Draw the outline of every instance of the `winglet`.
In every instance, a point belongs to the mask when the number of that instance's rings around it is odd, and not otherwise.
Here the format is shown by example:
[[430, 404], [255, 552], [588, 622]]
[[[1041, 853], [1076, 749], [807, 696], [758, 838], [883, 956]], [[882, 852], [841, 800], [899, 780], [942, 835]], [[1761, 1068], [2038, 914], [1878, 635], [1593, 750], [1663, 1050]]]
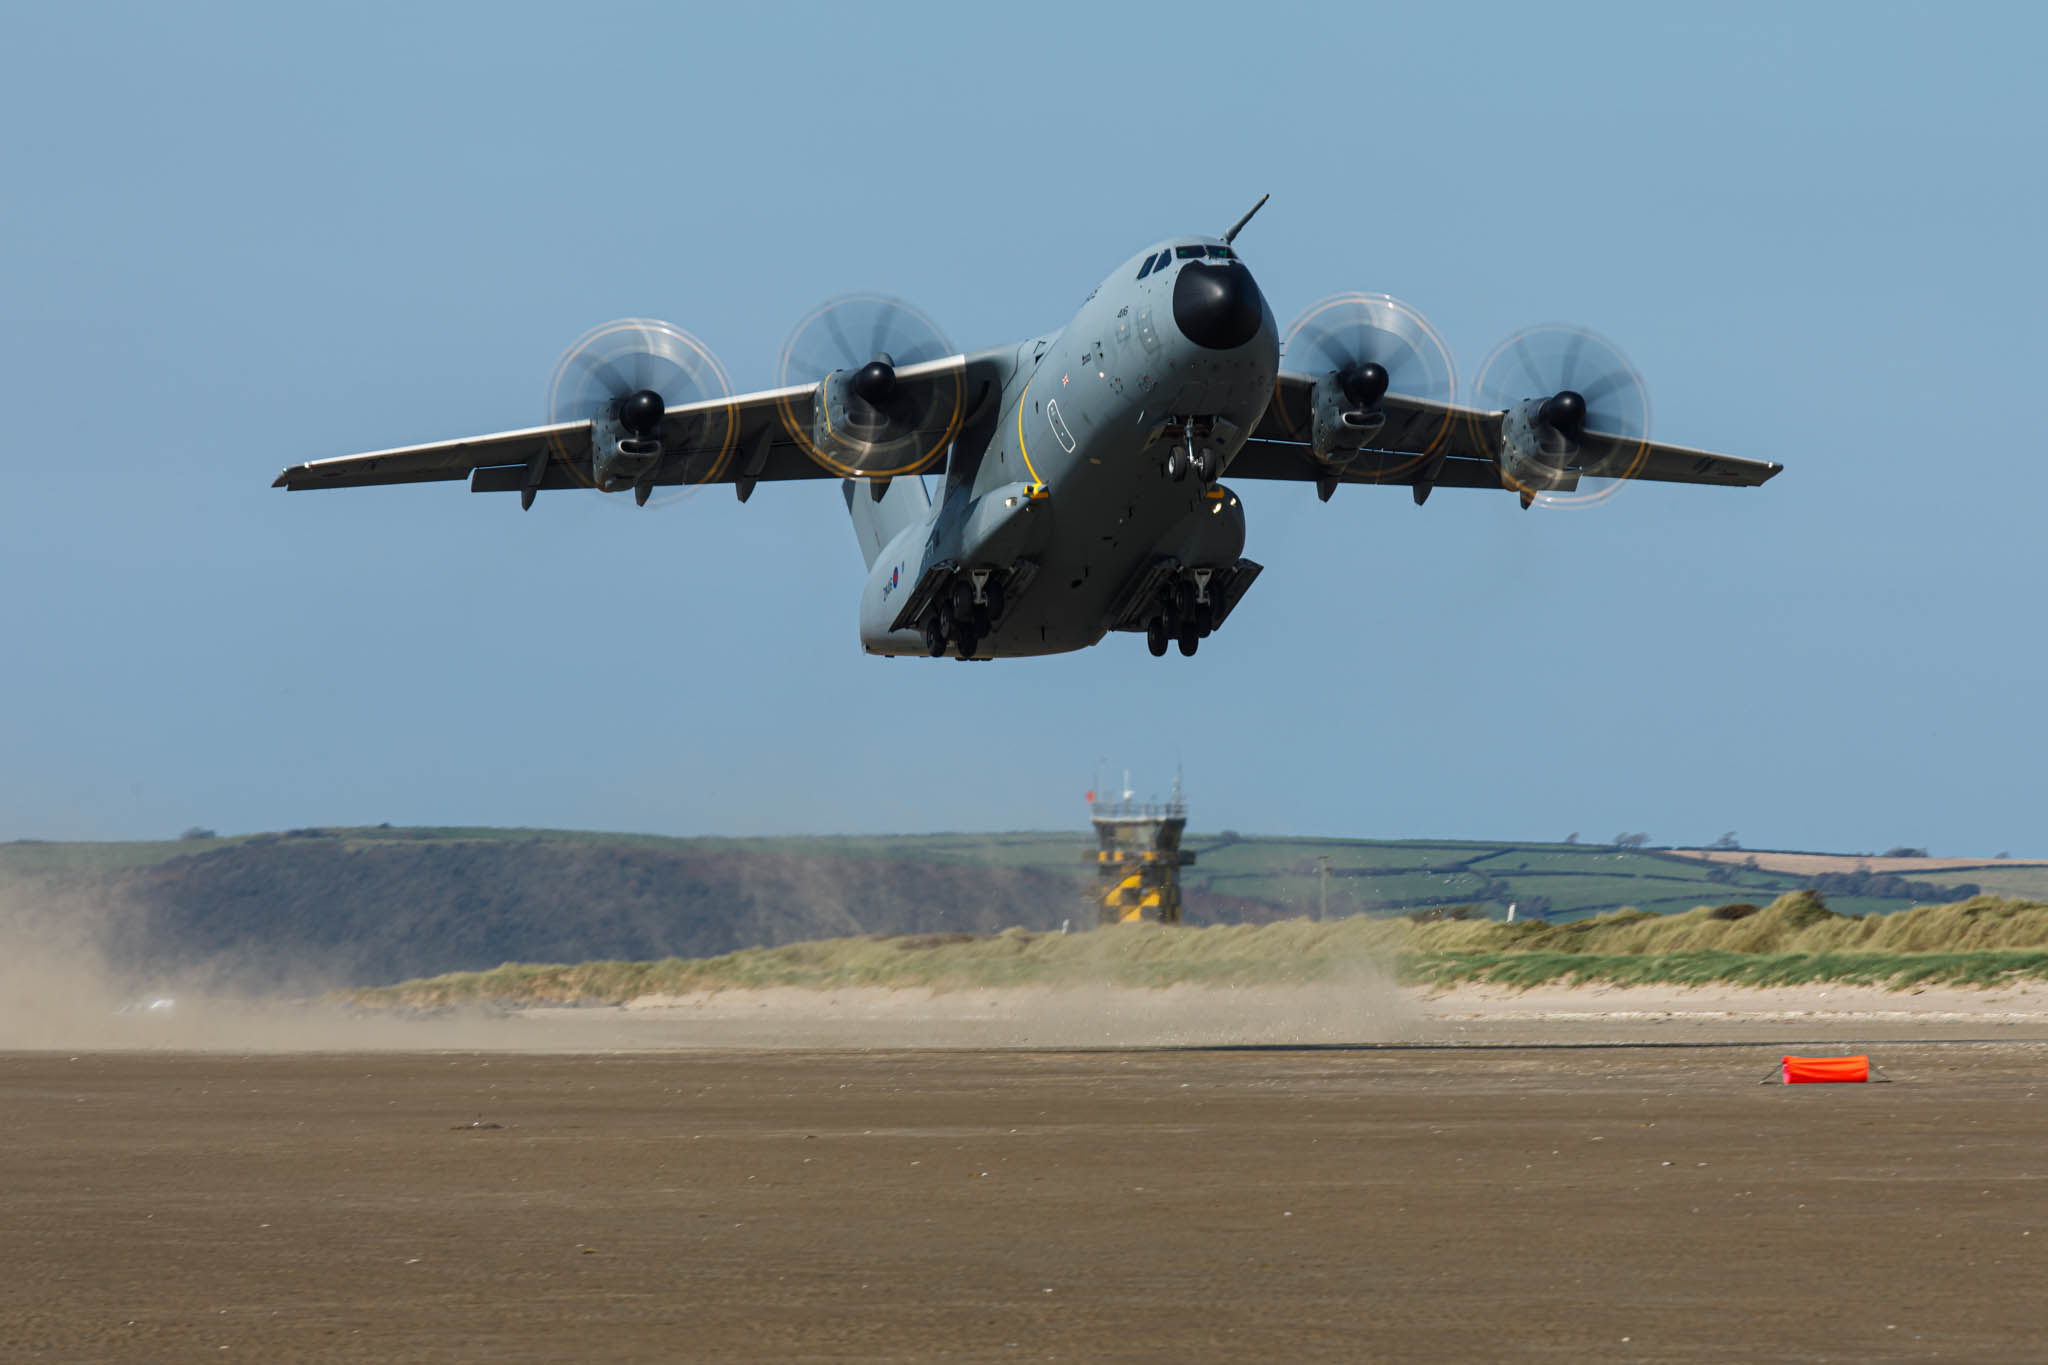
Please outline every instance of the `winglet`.
[[1222, 240], [1226, 243], [1231, 243], [1239, 233], [1266, 202], [1270, 197], [1270, 193], [1262, 195], [1258, 201], [1222, 235]]

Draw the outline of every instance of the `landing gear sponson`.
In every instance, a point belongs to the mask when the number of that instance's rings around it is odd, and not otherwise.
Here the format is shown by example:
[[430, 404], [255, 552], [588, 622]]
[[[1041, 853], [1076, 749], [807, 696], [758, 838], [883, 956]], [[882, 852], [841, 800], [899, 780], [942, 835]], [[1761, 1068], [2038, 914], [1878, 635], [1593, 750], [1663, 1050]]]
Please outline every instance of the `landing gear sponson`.
[[1245, 558], [1219, 570], [1205, 566], [1183, 566], [1176, 559], [1160, 558], [1146, 568], [1121, 598], [1111, 629], [1143, 632], [1150, 654], [1162, 658], [1174, 644], [1185, 658], [1194, 656], [1202, 640], [1221, 627], [1263, 567]]
[[1012, 592], [1020, 591], [1035, 571], [1035, 565], [1020, 563], [1007, 570], [985, 568], [962, 570], [950, 563], [933, 566], [905, 605], [898, 629], [917, 624], [931, 658], [944, 657], [948, 652], [963, 660], [974, 658], [981, 641], [1002, 621]]

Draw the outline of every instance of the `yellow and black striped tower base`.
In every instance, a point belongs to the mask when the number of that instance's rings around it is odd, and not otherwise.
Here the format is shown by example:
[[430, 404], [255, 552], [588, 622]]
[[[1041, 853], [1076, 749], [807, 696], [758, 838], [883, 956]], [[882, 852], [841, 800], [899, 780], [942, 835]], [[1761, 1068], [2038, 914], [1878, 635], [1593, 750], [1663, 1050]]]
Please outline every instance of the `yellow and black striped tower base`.
[[1196, 861], [1195, 855], [1180, 848], [1187, 814], [1177, 786], [1173, 800], [1163, 805], [1135, 804], [1127, 791], [1120, 802], [1095, 800], [1091, 792], [1091, 814], [1099, 845], [1094, 856], [1099, 875], [1095, 893], [1099, 924], [1146, 922], [1179, 924], [1182, 916], [1179, 869]]

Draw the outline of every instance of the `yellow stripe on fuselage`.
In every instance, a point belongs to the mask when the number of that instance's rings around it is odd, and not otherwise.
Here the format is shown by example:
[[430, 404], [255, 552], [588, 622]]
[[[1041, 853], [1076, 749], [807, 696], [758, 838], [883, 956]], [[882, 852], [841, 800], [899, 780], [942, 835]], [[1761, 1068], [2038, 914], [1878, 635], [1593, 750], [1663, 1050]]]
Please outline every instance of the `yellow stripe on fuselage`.
[[1020, 451], [1035, 488], [1044, 488], [1043, 482], [1037, 474], [1029, 456], [1024, 434], [1024, 419], [1031, 381], [1027, 381], [1026, 389], [1020, 397], [1018, 409], [1017, 434]]

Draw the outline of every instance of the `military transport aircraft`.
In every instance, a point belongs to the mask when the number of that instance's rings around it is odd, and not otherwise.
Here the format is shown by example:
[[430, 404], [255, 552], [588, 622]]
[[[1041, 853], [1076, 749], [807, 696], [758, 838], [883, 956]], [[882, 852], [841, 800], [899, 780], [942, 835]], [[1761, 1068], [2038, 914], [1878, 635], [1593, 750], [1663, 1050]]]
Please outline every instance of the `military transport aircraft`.
[[860, 605], [859, 638], [867, 653], [984, 659], [1077, 651], [1116, 631], [1143, 632], [1155, 657], [1175, 643], [1184, 656], [1227, 620], [1261, 569], [1244, 556], [1245, 509], [1220, 479], [1313, 481], [1324, 501], [1341, 485], [1405, 485], [1420, 506], [1437, 486], [1507, 489], [1528, 505], [1598, 500], [1631, 479], [1753, 487], [1782, 466], [1652, 442], [1642, 380], [1610, 344], [1579, 328], [1533, 328], [1496, 347], [1463, 406], [1447, 350], [1421, 314], [1386, 295], [1340, 295], [1310, 308], [1284, 338], [1234, 240], [1264, 199], [1220, 237], [1181, 236], [1148, 247], [1110, 273], [1061, 331], [959, 355], [922, 314], [893, 300], [859, 296], [825, 305], [800, 324], [784, 349], [780, 387], [734, 396], [715, 357], [690, 335], [666, 324], [633, 318], [594, 329], [556, 367], [546, 426], [292, 465], [274, 483], [294, 490], [464, 479], [475, 492], [518, 492], [524, 508], [542, 491], [586, 488], [647, 501], [654, 490], [729, 483], [743, 503], [763, 481], [839, 478], [869, 572]]

